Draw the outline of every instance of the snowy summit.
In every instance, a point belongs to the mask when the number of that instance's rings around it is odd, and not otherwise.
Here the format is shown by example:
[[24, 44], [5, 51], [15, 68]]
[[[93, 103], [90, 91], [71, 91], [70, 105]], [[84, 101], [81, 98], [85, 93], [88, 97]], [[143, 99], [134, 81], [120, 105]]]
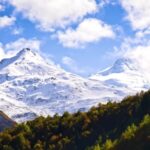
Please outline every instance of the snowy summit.
[[36, 117], [42, 115], [46, 116], [49, 115], [53, 115], [57, 113], [61, 114], [66, 111], [73, 112], [80, 110], [81, 111], [85, 111], [99, 103], [105, 103], [111, 100], [120, 100], [125, 96], [136, 92], [140, 90], [145, 90], [149, 88], [148, 83], [150, 83], [147, 79], [144, 78], [142, 73], [138, 68], [133, 62], [132, 60], [123, 58], [116, 61], [113, 66], [92, 76], [89, 78], [84, 78], [74, 74], [68, 72], [59, 67], [53, 63], [47, 62], [39, 53], [26, 48], [17, 53], [15, 56], [1, 60], [0, 65], [0, 106], [0, 110], [6, 113], [13, 119], [18, 122], [21, 122], [34, 119]]

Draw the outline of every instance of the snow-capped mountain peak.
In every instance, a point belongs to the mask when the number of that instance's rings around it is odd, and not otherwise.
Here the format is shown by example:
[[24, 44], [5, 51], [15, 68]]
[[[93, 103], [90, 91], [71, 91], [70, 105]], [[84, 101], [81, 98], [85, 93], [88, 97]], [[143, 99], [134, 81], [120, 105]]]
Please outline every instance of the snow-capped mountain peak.
[[[30, 59], [30, 57], [37, 57], [35, 56], [39, 54], [38, 53], [28, 48], [25, 48], [23, 49], [16, 54], [17, 59], [18, 58], [20, 58], [24, 59], [22, 58], [26, 59], [28, 59], [26, 58]], [[38, 55], [38, 57], [39, 57], [39, 56]]]
[[30, 48], [26, 48], [20, 51], [14, 56], [9, 58], [3, 59], [1, 60], [0, 64], [1, 66], [5, 64], [6, 65], [8, 65], [12, 63], [20, 60], [21, 61], [25, 60], [26, 59], [31, 61], [32, 59], [30, 58], [35, 57], [36, 53], [29, 49]]
[[43, 63], [41, 64], [45, 63], [46, 65], [46, 63], [43, 57], [41, 57], [39, 53], [28, 48], [26, 48], [20, 51], [12, 58], [9, 59], [13, 59], [15, 63], [16, 62], [24, 64], [27, 63], [33, 63], [37, 64], [41, 63], [39, 64]]
[[42, 115], [52, 115], [56, 113], [62, 114], [65, 111], [74, 112], [80, 110], [84, 111], [99, 103], [105, 103], [110, 100], [121, 100], [125, 96], [129, 94], [133, 94], [138, 91], [148, 89], [150, 84], [141, 71], [133, 60], [129, 59], [122, 58], [116, 61], [113, 66], [109, 68], [104, 71], [102, 71], [91, 77], [89, 79], [81, 77], [77, 75], [67, 72], [53, 63], [50, 63], [37, 52], [33, 51], [28, 48], [22, 50], [12, 57], [4, 59], [0, 62], [0, 110], [6, 113], [14, 120], [20, 122], [33, 119], [37, 116]]
[[120, 58], [118, 59], [117, 59], [113, 65], [113, 66], [110, 67], [98, 73], [99, 74], [104, 76], [115, 73], [127, 72], [128, 70], [128, 72], [131, 71], [138, 71], [138, 69], [139, 69], [137, 64], [136, 63], [136, 62], [131, 59], [127, 58]]
[[28, 48], [26, 48], [20, 51], [14, 56], [10, 58], [8, 58], [1, 60], [0, 65], [0, 70], [2, 75], [2, 73], [4, 74], [8, 73], [10, 75], [20, 76], [23, 75], [47, 75], [53, 67], [53, 65], [52, 64], [48, 64], [48, 62], [46, 62], [44, 58], [39, 55], [38, 52], [33, 51]]
[[[23, 49], [14, 56], [10, 58], [3, 59], [0, 66], [0, 109], [8, 114], [9, 116], [17, 121], [21, 122], [25, 120], [29, 120], [39, 115], [53, 115], [54, 113], [58, 113], [62, 114], [64, 111], [68, 111], [73, 112], [79, 110], [79, 109], [86, 110], [92, 106], [97, 104], [99, 102], [105, 100], [100, 98], [99, 92], [102, 91], [107, 93], [107, 89], [99, 82], [95, 82], [91, 80], [83, 78], [77, 75], [67, 72], [53, 63], [48, 63], [40, 54], [29, 49]], [[108, 92], [111, 93], [115, 98], [115, 94], [113, 92]]]
[[127, 58], [123, 57], [115, 61], [115, 63], [110, 67], [102, 71], [101, 71], [94, 75], [89, 78], [100, 81], [102, 81], [105, 85], [118, 88], [124, 87], [129, 89], [132, 91], [138, 91], [146, 89], [150, 87], [149, 85], [150, 81], [150, 80], [147, 76], [143, 74], [143, 71], [140, 66], [138, 62], [133, 59], [129, 58]]

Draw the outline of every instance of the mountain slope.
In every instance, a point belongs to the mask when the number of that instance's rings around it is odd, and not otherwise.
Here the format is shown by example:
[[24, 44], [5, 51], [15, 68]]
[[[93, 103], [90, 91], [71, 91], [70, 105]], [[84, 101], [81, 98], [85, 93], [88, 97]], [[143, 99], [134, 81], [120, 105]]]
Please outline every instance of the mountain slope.
[[42, 116], [53, 115], [57, 113], [61, 114], [66, 111], [72, 112], [81, 111], [85, 111], [99, 103], [105, 103], [108, 101], [113, 100], [117, 101], [130, 94], [134, 94], [138, 91], [145, 90], [149, 88], [150, 82], [144, 76], [139, 69], [137, 65], [131, 60], [127, 59], [123, 59], [117, 60], [115, 64], [110, 68], [91, 77], [89, 79], [83, 78], [77, 75], [67, 72], [52, 62], [45, 60], [39, 53], [26, 48], [17, 53], [16, 55], [10, 58], [3, 59], [0, 63], [0, 110], [8, 114], [9, 117], [18, 122], [21, 122], [34, 119], [36, 117], [42, 115]]
[[1, 111], [0, 112], [0, 132], [4, 130], [5, 128], [9, 128], [14, 126], [16, 123], [12, 120], [6, 115]]
[[[7, 113], [11, 118], [17, 120], [15, 121], [21, 122], [26, 120], [30, 120], [40, 115], [52, 115], [56, 113], [60, 113], [61, 114], [65, 111], [74, 112], [78, 110], [86, 110], [100, 102], [104, 102], [110, 97], [119, 97], [112, 90], [107, 88], [100, 82], [95, 82], [91, 80], [85, 79], [76, 75], [67, 72], [62, 69], [54, 64], [48, 62], [36, 52], [29, 49], [24, 49], [13, 57], [5, 59], [0, 62], [0, 92], [1, 96], [0, 109]], [[99, 96], [101, 92], [103, 95]]]
[[146, 72], [145, 74], [142, 69], [141, 69], [139, 64], [135, 61], [131, 59], [127, 58], [120, 58], [109, 68], [105, 69], [105, 70], [100, 72], [95, 75], [91, 76], [90, 78], [95, 80], [105, 82], [103, 83], [109, 87], [113, 87], [129, 89], [133, 93], [136, 91], [146, 90], [150, 88], [150, 78], [146, 76]]

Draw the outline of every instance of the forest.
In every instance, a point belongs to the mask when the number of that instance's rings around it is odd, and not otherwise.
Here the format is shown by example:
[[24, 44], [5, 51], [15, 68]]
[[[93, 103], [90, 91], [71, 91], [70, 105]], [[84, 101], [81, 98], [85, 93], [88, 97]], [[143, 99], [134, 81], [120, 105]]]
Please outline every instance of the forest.
[[53, 116], [43, 117], [39, 117], [32, 121], [20, 124], [16, 124], [14, 127], [6, 129], [0, 133], [0, 150], [150, 150], [150, 91], [145, 92], [140, 92], [133, 96], [129, 96], [125, 98], [120, 102], [109, 102], [106, 104], [100, 104], [96, 107], [92, 107], [88, 112], [77, 112], [73, 114], [66, 112], [61, 116], [57, 114]]

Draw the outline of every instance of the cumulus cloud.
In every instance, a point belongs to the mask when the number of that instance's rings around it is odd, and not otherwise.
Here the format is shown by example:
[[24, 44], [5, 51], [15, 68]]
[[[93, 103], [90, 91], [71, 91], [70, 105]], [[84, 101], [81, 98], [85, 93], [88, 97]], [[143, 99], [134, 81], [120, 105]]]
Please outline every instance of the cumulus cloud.
[[57, 33], [57, 37], [62, 44], [66, 47], [75, 47], [73, 48], [81, 47], [85, 46], [85, 44], [93, 42], [95, 42], [99, 41], [104, 38], [113, 38], [115, 37], [115, 33], [113, 32], [112, 27], [106, 24], [100, 20], [92, 18], [90, 18], [83, 20], [76, 29], [69, 28], [64, 32], [59, 32]]
[[65, 56], [62, 58], [62, 62], [67, 68], [75, 73], [79, 73], [80, 74], [85, 73], [85, 70], [81, 69], [81, 67], [79, 67], [76, 61], [70, 57], [66, 56]]
[[29, 39], [21, 38], [15, 41], [11, 42], [10, 42], [4, 45], [5, 44], [0, 43], [0, 59], [4, 58], [5, 57], [10, 57], [14, 55], [18, 52], [24, 48], [29, 48], [36, 51], [40, 51], [41, 42], [39, 40], [35, 39]]
[[4, 6], [0, 4], [0, 11], [2, 11], [6, 8]]
[[15, 28], [12, 30], [12, 34], [15, 35], [19, 35], [23, 33], [23, 28]]
[[73, 22], [76, 22], [81, 19], [88, 14], [89, 14], [93, 13], [97, 11], [97, 5], [95, 0], [72, 0], [74, 1], [68, 0], [23, 0], [5, 0], [15, 7], [15, 11], [17, 12], [21, 12], [23, 15], [25, 17], [34, 22], [38, 23], [39, 27], [44, 30], [49, 31], [51, 31], [56, 28], [59, 27], [63, 28]]
[[1, 42], [0, 45], [0, 60], [5, 57], [5, 53], [3, 48], [3, 44]]
[[137, 37], [135, 38], [142, 38], [147, 36], [150, 35], [150, 27], [145, 30], [141, 30], [137, 32], [136, 32], [135, 36]]
[[148, 0], [120, 0], [121, 3], [123, 7], [126, 11], [128, 15], [127, 18], [131, 23], [132, 26], [134, 30], [138, 30], [138, 29], [142, 30], [147, 28], [150, 27], [150, 16], [149, 18], [150, 12], [150, 1]]
[[130, 58], [136, 62], [136, 64], [137, 62], [139, 67], [143, 72], [143, 74], [149, 78], [150, 78], [150, 57], [149, 59], [150, 53], [150, 43], [147, 45], [139, 45], [135, 47], [132, 48], [125, 53], [125, 57]]
[[5, 44], [0, 43], [0, 59], [6, 57], [8, 57], [14, 55], [18, 52], [24, 48], [31, 48], [32, 50], [39, 51], [40, 49], [41, 42], [39, 40], [35, 39], [29, 39], [21, 38], [17, 40], [16, 41], [10, 42], [4, 45]]
[[24, 48], [29, 48], [34, 50], [39, 51], [40, 49], [41, 42], [39, 40], [32, 38], [34, 39], [30, 39], [20, 38], [18, 40], [8, 43], [4, 46], [4, 49], [7, 51], [19, 51]]
[[148, 38], [143, 37], [139, 36], [134, 36], [136, 37], [126, 37], [122, 43], [120, 47], [115, 47], [113, 52], [107, 54], [107, 59], [109, 58], [113, 59], [112, 58], [116, 60], [116, 59], [124, 57], [127, 58], [131, 59], [135, 62], [134, 63], [138, 65], [139, 69], [141, 69], [141, 72], [143, 72], [143, 74], [149, 78], [150, 78], [150, 46], [150, 39]]
[[100, 0], [99, 7], [102, 8], [105, 6], [106, 6], [110, 4], [112, 5], [116, 5], [117, 4], [115, 0]]
[[142, 38], [144, 39], [135, 37], [134, 39], [130, 37], [128, 38], [126, 38], [122, 44], [120, 50], [121, 51], [123, 56], [126, 57], [130, 58], [136, 61], [137, 62], [139, 62], [139, 65], [143, 68], [147, 69], [146, 71], [150, 70], [149, 67], [150, 69], [150, 58], [149, 60], [150, 52], [150, 39]]
[[79, 71], [79, 69], [79, 67], [78, 69], [76, 62], [70, 57], [66, 56], [62, 58], [62, 63], [67, 66], [67, 67], [73, 71], [76, 71], [74, 72]]
[[71, 64], [71, 67], [73, 63], [74, 64], [76, 65], [75, 61], [71, 58], [67, 56], [66, 56], [62, 58], [62, 63], [68, 66], [69, 65], [70, 66]]
[[2, 16], [1, 18], [0, 16], [0, 28], [2, 28], [10, 26], [14, 24], [16, 19], [15, 18], [15, 17]]

